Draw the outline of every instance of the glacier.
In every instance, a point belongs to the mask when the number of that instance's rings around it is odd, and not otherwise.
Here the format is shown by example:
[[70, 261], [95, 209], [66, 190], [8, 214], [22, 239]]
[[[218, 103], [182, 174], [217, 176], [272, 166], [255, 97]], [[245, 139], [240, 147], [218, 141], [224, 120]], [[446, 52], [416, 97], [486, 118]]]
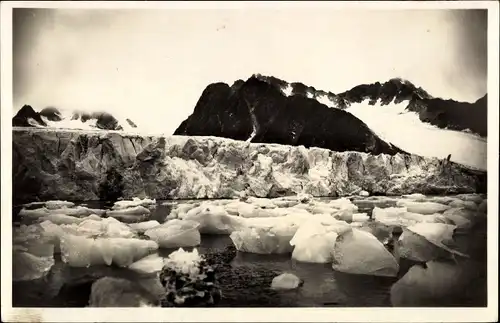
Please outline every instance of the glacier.
[[[271, 144], [260, 144], [213, 137], [151, 136], [99, 131], [51, 130], [35, 128], [13, 128], [13, 194], [16, 201], [32, 202], [39, 200], [102, 200], [100, 188], [110, 171], [118, 173], [120, 177], [116, 185], [122, 198], [179, 199], [200, 199], [237, 198], [244, 196], [266, 198], [301, 194], [330, 197], [348, 196], [364, 190], [372, 195], [432, 194], [476, 193], [486, 191], [486, 172], [480, 172], [454, 163], [444, 164], [442, 160], [414, 155], [374, 155], [357, 152], [335, 152], [318, 148], [309, 148]], [[86, 216], [96, 212], [82, 208], [71, 215]]]

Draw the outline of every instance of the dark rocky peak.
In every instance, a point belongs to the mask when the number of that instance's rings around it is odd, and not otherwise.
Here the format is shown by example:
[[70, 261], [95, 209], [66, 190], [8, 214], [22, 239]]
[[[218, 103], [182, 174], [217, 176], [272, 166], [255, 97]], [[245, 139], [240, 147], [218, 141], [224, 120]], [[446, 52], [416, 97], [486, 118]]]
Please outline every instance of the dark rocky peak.
[[[382, 153], [393, 154], [402, 151], [377, 137], [363, 122], [347, 112], [337, 109], [332, 109], [314, 99], [304, 95], [304, 89], [297, 85], [297, 93], [287, 97], [281, 89], [285, 84], [279, 80], [273, 79], [263, 79], [256, 74], [242, 84], [231, 88], [227, 84], [217, 83], [209, 85], [203, 92], [192, 114], [179, 127], [174, 134], [181, 135], [217, 136], [260, 143], [275, 143], [291, 145], [302, 145], [306, 147], [319, 147], [337, 151], [358, 151], [378, 154]], [[305, 91], [311, 91], [307, 86]]]
[[409, 81], [398, 78], [394, 78], [384, 83], [377, 82], [369, 84], [363, 84], [356, 86], [349, 90], [338, 94], [338, 96], [342, 103], [340, 108], [347, 108], [352, 103], [360, 103], [368, 99], [370, 105], [375, 105], [378, 101], [382, 105], [386, 105], [392, 102], [399, 103], [405, 100], [432, 98], [426, 91], [419, 87], [417, 87]]
[[48, 125], [43, 120], [38, 112], [37, 112], [29, 105], [24, 105], [17, 113], [12, 120], [12, 127], [32, 127], [36, 126], [43, 127]]
[[60, 112], [57, 108], [53, 107], [47, 107], [43, 109], [42, 109], [39, 114], [44, 117], [51, 121], [60, 121], [62, 120], [62, 116]]
[[418, 113], [420, 120], [431, 124], [441, 128], [446, 128], [452, 130], [462, 131], [475, 133], [483, 137], [487, 137], [487, 97], [486, 95], [473, 103], [455, 101], [450, 99], [446, 100], [440, 98], [412, 99], [406, 109]]

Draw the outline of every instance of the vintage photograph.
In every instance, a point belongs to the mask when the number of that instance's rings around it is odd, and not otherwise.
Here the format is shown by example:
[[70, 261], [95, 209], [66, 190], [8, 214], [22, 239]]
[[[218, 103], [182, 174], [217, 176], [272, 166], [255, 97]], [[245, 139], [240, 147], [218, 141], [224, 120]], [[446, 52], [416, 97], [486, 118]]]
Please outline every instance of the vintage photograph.
[[[488, 73], [499, 73], [488, 69], [488, 8], [297, 7], [250, 6], [223, 8], [123, 8], [17, 7], [12, 9], [12, 106], [2, 106], [2, 116], [10, 116], [12, 142], [1, 143], [12, 147], [11, 170], [12, 264], [12, 308], [163, 307], [270, 308], [311, 307], [360, 308], [423, 307], [484, 308], [488, 306], [488, 237], [489, 215], [497, 217], [499, 210], [488, 210], [488, 180], [488, 148], [488, 123]], [[3, 177], [9, 170], [2, 165]]]

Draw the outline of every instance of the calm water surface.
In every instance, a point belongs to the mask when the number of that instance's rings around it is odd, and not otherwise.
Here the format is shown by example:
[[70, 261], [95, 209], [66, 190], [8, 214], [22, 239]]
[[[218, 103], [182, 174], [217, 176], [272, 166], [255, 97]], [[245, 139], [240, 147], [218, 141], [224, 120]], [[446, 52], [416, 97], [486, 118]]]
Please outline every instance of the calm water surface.
[[[291, 255], [262, 255], [238, 252], [231, 264], [234, 268], [241, 267], [251, 272], [257, 272], [261, 270], [273, 270], [279, 272], [292, 272], [305, 281], [301, 288], [291, 291], [278, 292], [268, 306], [301, 306], [382, 307], [391, 306], [390, 297], [390, 287], [415, 263], [402, 259], [399, 277], [391, 278], [347, 274], [333, 271], [330, 264], [314, 264], [297, 262], [291, 259]], [[13, 306], [30, 307], [86, 307], [89, 298], [91, 285], [97, 279], [105, 276], [122, 277], [134, 280], [141, 279], [137, 274], [125, 269], [109, 266], [96, 266], [88, 268], [73, 268], [66, 265], [56, 256], [56, 263], [49, 273], [43, 278], [33, 281], [13, 283]], [[485, 306], [485, 283], [485, 279], [474, 284], [480, 292], [469, 291], [466, 296], [460, 295], [456, 301], [442, 300], [446, 304], [450, 303], [456, 306]], [[201, 244], [197, 249], [202, 253], [215, 250], [222, 250], [227, 246], [232, 244], [230, 236], [218, 235], [202, 235]], [[156, 208], [152, 210], [149, 220], [156, 220], [161, 223], [170, 212], [172, 205], [163, 205], [163, 201], [158, 201]], [[378, 223], [372, 231], [378, 239], [382, 240], [389, 234], [387, 228]], [[81, 204], [91, 208], [109, 208], [109, 204], [101, 202], [88, 202]], [[371, 213], [374, 206], [367, 202], [358, 204], [360, 212]], [[160, 250], [160, 255], [167, 256], [174, 250]], [[395, 206], [395, 203], [388, 202], [383, 207]], [[20, 209], [14, 208], [14, 216]], [[266, 290], [270, 286], [262, 286], [262, 290]], [[252, 304], [236, 304], [243, 307]], [[263, 292], [256, 289], [255, 293]], [[373, 221], [370, 225], [375, 226]], [[193, 248], [183, 248], [189, 250]]]

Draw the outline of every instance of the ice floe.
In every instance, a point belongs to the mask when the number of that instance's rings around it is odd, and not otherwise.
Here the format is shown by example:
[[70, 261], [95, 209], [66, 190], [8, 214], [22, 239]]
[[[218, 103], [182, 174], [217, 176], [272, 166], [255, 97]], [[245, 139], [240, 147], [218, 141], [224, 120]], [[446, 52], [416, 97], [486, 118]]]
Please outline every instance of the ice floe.
[[347, 230], [340, 234], [336, 241], [334, 246], [332, 267], [334, 270], [346, 273], [379, 276], [386, 276], [393, 277], [397, 276], [399, 269], [399, 265], [394, 257], [375, 236], [370, 233], [354, 228]]
[[198, 232], [199, 223], [194, 221], [174, 219], [163, 224], [152, 228], [145, 231], [145, 235], [158, 244], [160, 248], [194, 247], [201, 243], [201, 238], [199, 230]]

